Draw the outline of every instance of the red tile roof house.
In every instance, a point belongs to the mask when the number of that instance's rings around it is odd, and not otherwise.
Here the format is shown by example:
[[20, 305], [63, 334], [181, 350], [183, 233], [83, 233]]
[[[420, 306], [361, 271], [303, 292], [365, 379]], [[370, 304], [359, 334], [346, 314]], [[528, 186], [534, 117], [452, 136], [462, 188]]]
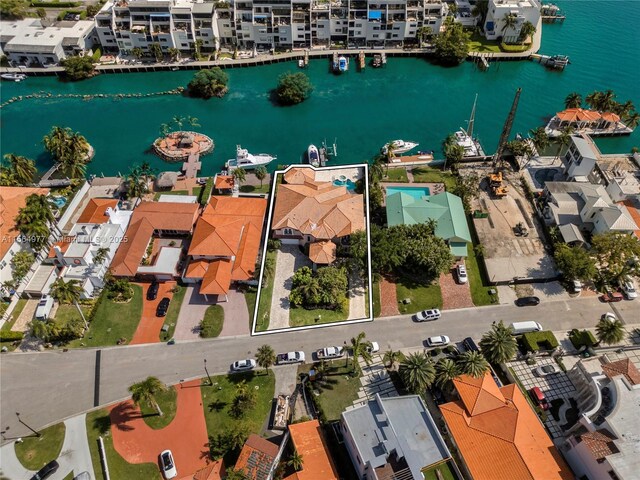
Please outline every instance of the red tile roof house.
[[336, 468], [329, 452], [327, 443], [318, 420], [313, 420], [294, 424], [288, 426], [294, 448], [303, 460], [303, 465], [301, 470], [289, 476], [284, 480], [338, 480], [339, 477]]
[[279, 446], [255, 434], [251, 434], [242, 449], [234, 468], [235, 471], [242, 471], [249, 480], [265, 480], [270, 476], [277, 465], [274, 465], [279, 451]]
[[212, 196], [197, 222], [188, 251], [189, 262], [183, 280], [187, 283], [200, 283], [200, 293], [206, 296], [213, 295], [225, 300], [233, 282], [255, 282], [255, 275], [262, 235], [267, 202], [265, 198], [249, 197]]
[[[167, 281], [180, 276], [183, 252], [180, 244], [191, 237], [199, 212], [199, 206], [195, 204], [180, 203], [142, 202], [134, 211], [125, 234], [126, 242], [121, 243], [111, 264], [111, 273], [117, 277], [125, 277], [143, 279], [155, 279], [159, 281]], [[157, 251], [148, 256], [148, 247], [153, 246], [153, 242], [157, 241], [160, 246]], [[171, 242], [175, 242], [179, 246], [170, 246]], [[142, 263], [147, 256], [147, 265]]]

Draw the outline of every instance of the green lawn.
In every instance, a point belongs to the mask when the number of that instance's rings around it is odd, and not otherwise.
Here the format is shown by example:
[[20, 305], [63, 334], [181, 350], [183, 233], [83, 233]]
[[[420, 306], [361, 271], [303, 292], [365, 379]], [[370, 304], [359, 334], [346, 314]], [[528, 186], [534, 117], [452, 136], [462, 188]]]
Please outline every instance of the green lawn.
[[181, 195], [185, 196], [190, 194], [188, 190], [176, 190], [178, 191], [173, 191], [159, 192], [155, 193], [154, 197], [154, 201], [158, 201], [161, 195]]
[[139, 323], [142, 313], [142, 288], [138, 285], [132, 284], [133, 296], [131, 300], [127, 303], [116, 303], [102, 296], [93, 319], [90, 324], [89, 329], [84, 338], [76, 340], [70, 343], [70, 347], [82, 347], [111, 346], [117, 344], [118, 339], [125, 338], [126, 340], [125, 344], [130, 341]]
[[[441, 477], [444, 480], [457, 480], [456, 476], [452, 470], [449, 462], [444, 462], [430, 468], [423, 469], [422, 472], [424, 476], [424, 480], [440, 480]], [[440, 477], [437, 476], [436, 471], [439, 471], [442, 476]]]
[[405, 183], [409, 182], [406, 170], [405, 168], [389, 168], [387, 172], [384, 176], [382, 180], [383, 182], [387, 181], [388, 182], [398, 182]]
[[[328, 422], [339, 420], [342, 412], [358, 398], [358, 392], [361, 386], [359, 376], [351, 376], [352, 371], [351, 362], [345, 368], [345, 358], [327, 362], [327, 372], [322, 380], [313, 383], [313, 388], [321, 393], [317, 399], [325, 415]], [[308, 372], [312, 365], [308, 364], [300, 367], [299, 372]]]
[[201, 186], [197, 186], [199, 187], [193, 187], [191, 193], [192, 196], [195, 196], [199, 198], [202, 190], [205, 187]]
[[379, 317], [381, 312], [380, 291], [380, 285], [377, 281], [372, 283], [373, 293], [373, 314], [374, 318]]
[[256, 300], [257, 296], [257, 288], [253, 287], [250, 287], [244, 290], [245, 302], [246, 302], [249, 315], [249, 324], [251, 329], [253, 325], [253, 319], [255, 311]]
[[470, 48], [470, 52], [474, 52], [487, 53], [491, 52], [494, 53], [498, 53], [502, 51], [499, 42], [495, 41], [488, 40], [478, 32], [474, 32], [471, 36], [469, 44]]
[[111, 424], [108, 410], [103, 409], [87, 413], [86, 421], [88, 440], [90, 450], [95, 474], [97, 479], [104, 479], [100, 459], [97, 441], [98, 437], [102, 436], [111, 479], [142, 479], [157, 480], [161, 479], [159, 468], [155, 463], [131, 464], [127, 463], [114, 449], [110, 426]]
[[[256, 331], [263, 331], [268, 329], [273, 290], [273, 283], [272, 279], [269, 279], [267, 285], [263, 287], [260, 293], [260, 300], [258, 306], [258, 311], [256, 325]], [[275, 263], [275, 269], [277, 269], [276, 255], [277, 251], [267, 251], [267, 258], [271, 257]], [[276, 272], [274, 270], [274, 277]]]
[[213, 338], [218, 337], [222, 330], [224, 322], [224, 309], [219, 305], [211, 305], [206, 309], [202, 322], [202, 326], [200, 336], [204, 338]]
[[[81, 320], [81, 317], [75, 305], [59, 305], [54, 320], [57, 324], [64, 325], [74, 320], [79, 319]], [[90, 312], [91, 307], [83, 305], [81, 305], [81, 309], [86, 319]]]
[[456, 179], [454, 175], [448, 172], [443, 172], [442, 170], [428, 167], [417, 167], [412, 170], [415, 183], [444, 183], [446, 191], [452, 191], [456, 184]]
[[[442, 307], [442, 296], [439, 284], [435, 282], [427, 284], [425, 279], [406, 275], [401, 277], [397, 280], [396, 287], [398, 302], [398, 307], [401, 314], [408, 314], [417, 312], [422, 310]], [[403, 304], [401, 301], [407, 298], [411, 300], [411, 304]]]
[[164, 324], [170, 326], [167, 332], [160, 331], [159, 335], [160, 341], [167, 341], [172, 338], [175, 330], [181, 305], [184, 299], [186, 292], [186, 287], [181, 285], [176, 286], [177, 291], [173, 295], [167, 314], [165, 318]]
[[497, 289], [495, 295], [490, 295], [489, 291], [492, 287], [483, 285], [483, 277], [480, 270], [481, 267], [477, 258], [472, 244], [468, 244], [467, 249], [468, 255], [465, 262], [469, 279], [470, 289], [473, 302], [476, 306], [490, 305], [498, 302]]
[[15, 443], [15, 452], [18, 459], [23, 466], [30, 470], [38, 470], [51, 461], [56, 459], [60, 455], [65, 435], [65, 427], [64, 423], [60, 423], [39, 431], [41, 437], [32, 436], [24, 437], [22, 443]]
[[177, 392], [174, 386], [168, 386], [167, 390], [156, 395], [155, 398], [163, 414], [162, 416], [158, 415], [156, 409], [146, 403], [141, 403], [140, 408], [143, 418], [146, 424], [153, 429], [159, 430], [167, 426], [172, 422], [176, 415], [177, 397]]
[[343, 321], [347, 319], [348, 315], [348, 307], [345, 312], [337, 310], [313, 309], [308, 310], [300, 307], [301, 308], [291, 308], [289, 311], [289, 324], [291, 327], [295, 327], [330, 323]]
[[253, 186], [255, 185], [241, 185], [239, 189], [241, 193], [269, 193], [270, 189], [270, 183], [266, 183], [261, 186], [259, 185]]
[[[7, 320], [2, 326], [1, 330], [6, 332], [7, 331], [11, 331], [12, 328], [26, 304], [27, 300], [25, 299], [19, 299], [12, 313]], [[6, 347], [10, 351], [14, 351], [20, 343], [15, 344], [14, 346], [13, 341], [0, 341], [0, 349]]]

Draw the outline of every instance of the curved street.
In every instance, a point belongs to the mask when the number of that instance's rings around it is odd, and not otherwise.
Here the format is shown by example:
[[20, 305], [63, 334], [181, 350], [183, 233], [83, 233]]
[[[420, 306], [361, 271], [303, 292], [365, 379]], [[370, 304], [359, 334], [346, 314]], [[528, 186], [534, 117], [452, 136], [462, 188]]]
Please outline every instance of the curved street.
[[204, 360], [211, 375], [227, 373], [232, 361], [253, 356], [260, 345], [268, 343], [278, 352], [304, 350], [310, 361], [312, 352], [325, 346], [342, 344], [361, 331], [365, 332], [368, 339], [379, 343], [382, 350], [419, 347], [428, 336], [446, 334], [456, 342], [468, 336], [478, 338], [489, 329], [493, 321], [511, 322], [533, 320], [541, 322], [545, 329], [561, 332], [576, 328], [593, 328], [602, 314], [608, 311], [616, 313], [631, 331], [631, 324], [640, 323], [640, 301], [603, 304], [594, 297], [542, 302], [538, 307], [519, 307], [503, 305], [445, 311], [440, 321], [423, 323], [412, 322], [409, 315], [383, 318], [367, 323], [252, 337], [247, 335], [214, 339], [207, 341], [179, 342], [173, 346], [162, 343], [116, 347], [35, 353], [15, 353], [2, 355], [0, 364], [1, 382], [0, 417], [3, 443], [31, 433], [27, 427], [18, 422], [15, 412], [19, 412], [22, 420], [32, 428], [38, 429], [96, 407], [124, 399], [129, 385], [152, 374], [170, 385], [191, 378], [206, 376]]

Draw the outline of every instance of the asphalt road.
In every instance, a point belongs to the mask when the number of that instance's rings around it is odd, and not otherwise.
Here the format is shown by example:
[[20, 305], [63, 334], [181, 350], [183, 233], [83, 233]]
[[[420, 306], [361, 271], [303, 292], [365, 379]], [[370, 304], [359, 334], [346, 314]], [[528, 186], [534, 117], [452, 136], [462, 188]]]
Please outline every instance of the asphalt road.
[[247, 336], [231, 337], [166, 345], [162, 343], [101, 349], [99, 369], [95, 368], [98, 349], [90, 349], [33, 353], [14, 353], [2, 356], [0, 360], [0, 426], [3, 433], [2, 443], [16, 437], [29, 434], [28, 428], [18, 422], [15, 412], [19, 412], [23, 422], [36, 429], [101, 405], [108, 404], [127, 397], [128, 386], [153, 374], [169, 385], [190, 378], [205, 376], [204, 358], [211, 375], [228, 372], [229, 366], [235, 360], [253, 356], [259, 346], [268, 342], [277, 352], [300, 350], [306, 351], [308, 361], [312, 358], [312, 352], [325, 346], [339, 345], [363, 330], [368, 339], [380, 343], [381, 350], [420, 347], [428, 336], [443, 334], [450, 336], [452, 341], [458, 341], [468, 336], [478, 338], [490, 328], [492, 322], [502, 320], [506, 323], [531, 320], [538, 321], [547, 329], [566, 332], [572, 328], [594, 327], [602, 313], [613, 310], [627, 324], [640, 324], [640, 301], [603, 304], [593, 297], [542, 302], [538, 307], [518, 307], [506, 305], [464, 309], [444, 312], [440, 321], [414, 324], [409, 316], [389, 317], [362, 324], [323, 328], [300, 332], [291, 332], [255, 337]]

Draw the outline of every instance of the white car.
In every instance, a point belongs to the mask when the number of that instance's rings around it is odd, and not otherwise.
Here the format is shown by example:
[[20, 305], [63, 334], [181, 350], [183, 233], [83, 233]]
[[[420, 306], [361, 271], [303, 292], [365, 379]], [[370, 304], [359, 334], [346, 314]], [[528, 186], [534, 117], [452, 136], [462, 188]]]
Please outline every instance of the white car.
[[625, 297], [629, 300], [635, 299], [638, 295], [633, 282], [628, 276], [622, 281], [620, 282], [620, 286]]
[[441, 318], [441, 313], [439, 309], [430, 309], [428, 310], [422, 311], [415, 314], [414, 318], [416, 322], [420, 322], [431, 321], [437, 320]]
[[371, 343], [370, 347], [367, 347], [368, 352], [371, 353], [375, 353], [379, 351], [380, 349], [379, 344], [376, 342], [369, 342]]
[[612, 322], [616, 322], [617, 320], [617, 318], [614, 313], [608, 312], [604, 314], [603, 314], [601, 318], [603, 320], [608, 320]]
[[443, 335], [441, 336], [436, 336], [427, 338], [427, 345], [430, 347], [434, 347], [445, 346], [449, 344], [451, 339], [447, 336]]
[[559, 367], [557, 365], [553, 364], [549, 364], [545, 365], [541, 365], [535, 369], [535, 373], [539, 376], [544, 376], [559, 373], [560, 371]]
[[233, 363], [231, 369], [234, 371], [246, 371], [254, 369], [256, 366], [256, 361], [252, 359], [248, 359], [244, 360], [240, 360]]
[[464, 264], [458, 264], [456, 268], [456, 272], [459, 285], [460, 284], [464, 284], [468, 282], [468, 278], [466, 268]]
[[572, 293], [576, 294], [580, 294], [583, 288], [583, 285], [581, 281], [579, 280], [573, 280], [571, 283]]
[[171, 450], [165, 450], [160, 454], [161, 466], [162, 466], [163, 474], [166, 479], [171, 479], [177, 477], [177, 472]]

